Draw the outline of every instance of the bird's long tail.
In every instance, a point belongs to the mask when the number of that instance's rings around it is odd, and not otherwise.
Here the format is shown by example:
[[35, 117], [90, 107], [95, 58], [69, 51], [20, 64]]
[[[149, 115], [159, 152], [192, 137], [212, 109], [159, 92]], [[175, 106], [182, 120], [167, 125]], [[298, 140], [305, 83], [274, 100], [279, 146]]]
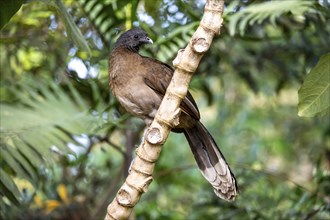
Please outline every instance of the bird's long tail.
[[185, 129], [184, 132], [199, 168], [202, 174], [209, 183], [213, 186], [215, 194], [219, 197], [226, 200], [231, 201], [235, 199], [238, 190], [236, 180], [227, 163], [225, 159], [211, 135], [203, 125], [201, 122], [197, 122], [196, 126], [190, 129]]

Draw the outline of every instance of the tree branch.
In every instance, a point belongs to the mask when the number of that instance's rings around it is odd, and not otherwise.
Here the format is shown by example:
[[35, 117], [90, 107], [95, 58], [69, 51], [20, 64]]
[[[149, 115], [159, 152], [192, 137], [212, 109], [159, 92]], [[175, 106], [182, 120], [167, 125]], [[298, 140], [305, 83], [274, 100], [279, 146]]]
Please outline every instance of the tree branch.
[[175, 127], [179, 122], [180, 111], [179, 107], [182, 100], [186, 95], [191, 78], [197, 68], [202, 57], [208, 50], [215, 35], [220, 34], [220, 30], [223, 20], [221, 16], [224, 8], [224, 0], [208, 0], [205, 6], [203, 16], [200, 24], [186, 48], [179, 50], [178, 54], [173, 63], [175, 70], [173, 77], [156, 115], [154, 120], [145, 133], [143, 141], [136, 151], [137, 156], [132, 164], [131, 171], [123, 185], [112, 202], [108, 207], [105, 219], [127, 219], [132, 211], [133, 207], [137, 204], [142, 194], [146, 192], [152, 180], [152, 174], [154, 169], [155, 163], [158, 159], [163, 145], [167, 138], [172, 127]]

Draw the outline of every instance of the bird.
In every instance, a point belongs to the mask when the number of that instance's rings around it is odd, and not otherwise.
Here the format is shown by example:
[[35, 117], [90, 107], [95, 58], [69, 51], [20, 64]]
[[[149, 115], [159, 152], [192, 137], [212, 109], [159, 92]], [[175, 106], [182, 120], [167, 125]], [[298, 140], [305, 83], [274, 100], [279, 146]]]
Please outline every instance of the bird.
[[[141, 119], [145, 122], [146, 126], [150, 126], [154, 118], [173, 75], [174, 71], [172, 67], [154, 58], [143, 56], [139, 54], [139, 49], [146, 44], [152, 44], [153, 42], [148, 36], [147, 32], [140, 28], [133, 28], [120, 35], [109, 55], [109, 86], [112, 93], [117, 99], [123, 108], [132, 115]], [[220, 198], [229, 201], [234, 201], [238, 193], [238, 188], [236, 179], [224, 157], [213, 138], [204, 125], [200, 122], [200, 113], [193, 97], [188, 90], [180, 105], [180, 110], [179, 123], [171, 131], [184, 134], [188, 142], [197, 164], [203, 176], [212, 186], [216, 195]]]

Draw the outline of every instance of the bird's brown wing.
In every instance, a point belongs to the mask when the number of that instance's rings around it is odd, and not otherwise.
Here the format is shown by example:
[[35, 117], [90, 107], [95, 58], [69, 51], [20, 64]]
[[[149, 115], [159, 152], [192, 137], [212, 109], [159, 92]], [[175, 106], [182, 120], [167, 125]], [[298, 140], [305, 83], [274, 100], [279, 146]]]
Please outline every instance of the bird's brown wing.
[[[165, 94], [167, 88], [173, 76], [173, 69], [168, 65], [152, 58], [144, 57], [144, 64], [148, 72], [144, 77], [144, 81], [146, 85], [153, 89], [162, 99]], [[199, 120], [200, 118], [200, 114], [196, 102], [188, 90], [186, 97], [182, 101], [180, 106], [181, 110], [194, 119]]]
[[[211, 135], [199, 120], [199, 115], [198, 109], [194, 100], [189, 91], [181, 103], [180, 107], [182, 111], [191, 117], [191, 118], [182, 120], [183, 123], [186, 120], [197, 119], [199, 122], [195, 122], [193, 127], [184, 127], [183, 131], [187, 139], [193, 153], [198, 166], [206, 180], [212, 185], [217, 196], [226, 200], [230, 201], [234, 200], [237, 194], [237, 189], [236, 180], [225, 159]], [[149, 72], [145, 75], [144, 82], [158, 94], [163, 98], [164, 95], [173, 75], [173, 71], [172, 68], [165, 64], [153, 59], [149, 59], [144, 60], [144, 65]], [[175, 131], [181, 132], [182, 130], [173, 129], [172, 131], [177, 132]]]

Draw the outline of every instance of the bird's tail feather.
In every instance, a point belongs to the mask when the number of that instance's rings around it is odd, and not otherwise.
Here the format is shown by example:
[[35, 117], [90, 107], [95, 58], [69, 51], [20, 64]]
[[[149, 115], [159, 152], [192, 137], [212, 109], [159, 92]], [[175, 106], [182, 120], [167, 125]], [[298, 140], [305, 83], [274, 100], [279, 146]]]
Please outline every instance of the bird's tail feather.
[[184, 133], [192, 151], [199, 168], [202, 174], [209, 183], [213, 186], [215, 194], [219, 197], [226, 200], [230, 201], [234, 200], [237, 194], [238, 189], [237, 188], [236, 180], [227, 163], [225, 159], [211, 135], [203, 125], [201, 122], [197, 122], [196, 126], [190, 129], [185, 129]]

